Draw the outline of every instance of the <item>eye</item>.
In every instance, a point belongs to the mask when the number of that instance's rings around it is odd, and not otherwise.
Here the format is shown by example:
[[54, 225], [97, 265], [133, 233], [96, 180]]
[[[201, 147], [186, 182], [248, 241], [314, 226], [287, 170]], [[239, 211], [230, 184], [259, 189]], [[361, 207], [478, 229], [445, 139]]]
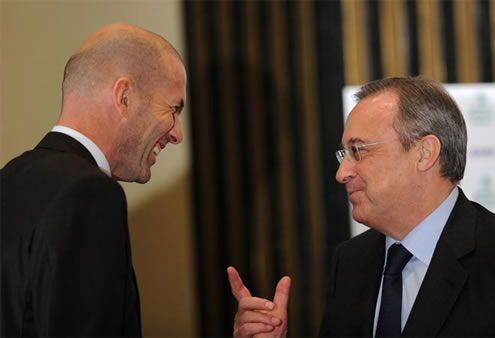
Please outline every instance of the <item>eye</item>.
[[359, 151], [359, 146], [355, 145], [352, 145], [350, 148], [350, 150], [354, 158], [358, 158], [358, 156], [360, 149]]
[[365, 153], [369, 151], [370, 150], [366, 147], [362, 147], [358, 146], [359, 152], [361, 153]]

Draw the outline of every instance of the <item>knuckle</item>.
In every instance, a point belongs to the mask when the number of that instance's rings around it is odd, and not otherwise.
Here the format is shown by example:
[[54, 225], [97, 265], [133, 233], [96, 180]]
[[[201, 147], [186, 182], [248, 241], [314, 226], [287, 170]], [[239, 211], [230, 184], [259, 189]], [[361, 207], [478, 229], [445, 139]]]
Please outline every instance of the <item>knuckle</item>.
[[242, 298], [241, 298], [238, 305], [238, 308], [241, 309], [247, 308], [250, 300], [246, 297]]
[[238, 336], [236, 337], [247, 337], [249, 336], [249, 332], [248, 328], [246, 324], [245, 324], [241, 326], [238, 331]]

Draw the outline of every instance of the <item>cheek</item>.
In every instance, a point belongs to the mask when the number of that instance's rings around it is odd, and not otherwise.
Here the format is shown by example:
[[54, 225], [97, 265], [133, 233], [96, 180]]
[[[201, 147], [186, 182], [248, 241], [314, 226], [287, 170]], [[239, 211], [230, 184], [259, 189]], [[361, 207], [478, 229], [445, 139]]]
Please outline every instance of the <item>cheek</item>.
[[357, 176], [362, 182], [366, 188], [372, 188], [378, 185], [383, 182], [384, 170], [381, 166], [379, 162], [376, 162], [370, 159], [364, 163], [362, 162], [358, 165], [356, 170]]
[[152, 138], [155, 138], [160, 137], [170, 129], [173, 124], [173, 119], [163, 117], [159, 119], [154, 119], [150, 122], [148, 126], [148, 130]]
[[394, 195], [394, 190], [396, 189], [397, 185], [401, 183], [401, 173], [400, 169], [393, 166], [389, 166], [382, 162], [369, 160], [366, 164], [366, 167], [358, 168], [357, 173], [362, 182], [367, 198], [372, 202], [379, 202], [388, 196]]
[[162, 133], [167, 132], [173, 128], [174, 124], [174, 119], [173, 115], [169, 114], [166, 114], [168, 115], [162, 117], [156, 121], [156, 124], [155, 129], [160, 131]]
[[409, 193], [410, 190], [415, 188], [412, 186], [413, 173], [406, 162], [396, 162], [395, 165], [384, 168], [380, 171], [375, 173], [375, 180], [379, 194], [384, 200], [388, 200], [394, 203], [403, 199], [405, 195]]

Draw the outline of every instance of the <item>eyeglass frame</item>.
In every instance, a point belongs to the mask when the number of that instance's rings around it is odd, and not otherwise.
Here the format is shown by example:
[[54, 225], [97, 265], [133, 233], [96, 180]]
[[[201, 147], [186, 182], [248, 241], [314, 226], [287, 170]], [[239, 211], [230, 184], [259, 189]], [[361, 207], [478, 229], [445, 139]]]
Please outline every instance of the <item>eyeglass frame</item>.
[[[382, 141], [364, 144], [356, 145], [356, 144], [337, 150], [335, 154], [339, 164], [343, 161], [345, 155], [353, 162], [358, 162], [362, 160], [360, 149], [373, 146], [387, 143], [399, 140], [397, 139], [391, 139], [393, 140]], [[355, 158], [355, 156], [351, 153], [351, 149], [349, 148], [353, 148], [354, 149], [352, 150], [357, 152], [359, 158]]]

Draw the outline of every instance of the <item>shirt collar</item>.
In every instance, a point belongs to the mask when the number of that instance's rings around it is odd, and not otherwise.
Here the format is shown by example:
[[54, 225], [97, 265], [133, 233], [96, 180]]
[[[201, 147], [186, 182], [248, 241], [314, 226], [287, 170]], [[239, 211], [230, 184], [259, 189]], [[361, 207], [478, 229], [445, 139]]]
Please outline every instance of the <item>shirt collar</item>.
[[52, 128], [51, 132], [57, 132], [65, 134], [75, 139], [81, 143], [91, 154], [95, 160], [99, 168], [106, 174], [111, 178], [111, 170], [108, 162], [105, 156], [101, 150], [94, 142], [84, 135], [77, 131], [71, 128], [63, 126], [57, 125]]
[[[455, 186], [449, 195], [442, 203], [442, 204], [412, 230], [400, 243], [415, 257], [428, 266], [429, 266], [437, 243], [449, 216], [453, 209], [459, 194], [459, 189]], [[386, 239], [386, 253], [392, 244], [397, 243], [397, 240], [387, 236]]]

